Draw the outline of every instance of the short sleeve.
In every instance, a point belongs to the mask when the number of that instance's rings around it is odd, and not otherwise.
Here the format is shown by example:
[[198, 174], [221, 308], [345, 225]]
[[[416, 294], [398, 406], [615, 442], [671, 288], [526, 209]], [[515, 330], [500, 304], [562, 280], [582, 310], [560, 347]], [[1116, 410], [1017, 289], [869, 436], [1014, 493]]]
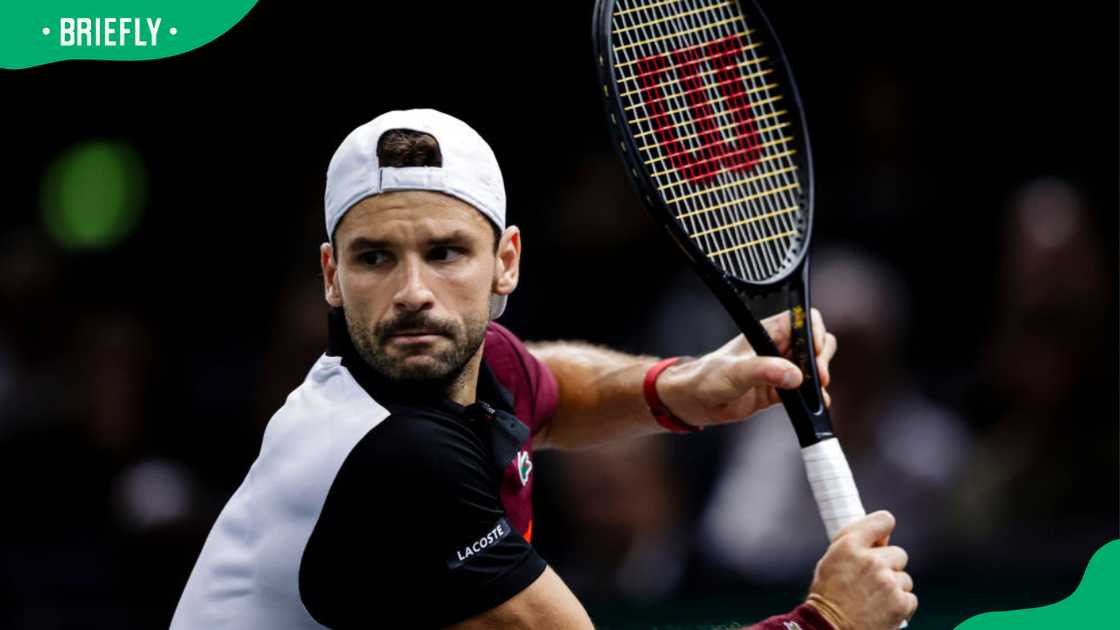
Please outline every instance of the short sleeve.
[[317, 621], [332, 628], [415, 627], [440, 627], [459, 622], [496, 607], [526, 588], [544, 571], [545, 564], [528, 542], [509, 525], [499, 495], [499, 473], [491, 468], [481, 439], [469, 429], [443, 419], [393, 415], [363, 438], [347, 458], [330, 489], [322, 513], [304, 551], [300, 568], [300, 592], [306, 609]]
[[484, 351], [484, 359], [498, 381], [513, 395], [516, 415], [536, 434], [555, 414], [558, 398], [558, 386], [555, 377], [547, 366], [532, 355], [519, 338], [506, 328], [492, 321], [487, 329]]

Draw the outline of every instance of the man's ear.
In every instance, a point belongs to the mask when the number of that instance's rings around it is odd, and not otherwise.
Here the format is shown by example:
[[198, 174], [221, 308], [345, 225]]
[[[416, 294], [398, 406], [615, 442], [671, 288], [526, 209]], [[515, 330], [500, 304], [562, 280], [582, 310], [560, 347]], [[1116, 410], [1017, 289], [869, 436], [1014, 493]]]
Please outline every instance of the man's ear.
[[506, 296], [510, 295], [517, 287], [519, 280], [519, 271], [521, 248], [520, 229], [515, 226], [509, 226], [503, 231], [499, 244], [496, 257], [494, 279], [492, 291], [496, 294]]
[[331, 243], [324, 242], [320, 246], [322, 272], [324, 281], [325, 298], [328, 304], [333, 307], [340, 307], [343, 305], [342, 300], [342, 294], [338, 282], [338, 268]]

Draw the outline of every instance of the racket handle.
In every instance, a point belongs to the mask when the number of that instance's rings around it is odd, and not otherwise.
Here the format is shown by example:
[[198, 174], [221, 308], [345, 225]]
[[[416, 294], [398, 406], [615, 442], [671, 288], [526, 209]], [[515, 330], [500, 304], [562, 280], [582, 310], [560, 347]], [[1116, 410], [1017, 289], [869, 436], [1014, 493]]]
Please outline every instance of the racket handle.
[[[810, 485], [829, 538], [832, 541], [840, 531], [849, 524], [863, 517], [866, 513], [859, 496], [850, 468], [837, 439], [829, 438], [802, 449], [802, 455]], [[903, 621], [899, 626], [902, 630], [908, 627], [908, 621]]]
[[866, 513], [860, 499], [850, 468], [837, 439], [829, 438], [812, 445], [802, 448], [802, 455], [810, 485], [829, 538], [832, 541], [842, 529], [851, 523], [863, 517]]

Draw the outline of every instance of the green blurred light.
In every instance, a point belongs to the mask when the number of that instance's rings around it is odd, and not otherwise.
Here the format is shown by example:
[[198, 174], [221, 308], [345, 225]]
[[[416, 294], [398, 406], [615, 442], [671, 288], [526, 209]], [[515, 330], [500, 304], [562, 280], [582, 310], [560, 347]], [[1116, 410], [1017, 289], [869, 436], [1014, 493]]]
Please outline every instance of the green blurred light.
[[140, 156], [131, 146], [123, 142], [89, 141], [70, 147], [49, 166], [44, 176], [41, 194], [42, 219], [48, 234], [65, 249], [105, 249], [118, 244], [136, 228], [147, 196], [147, 179]]

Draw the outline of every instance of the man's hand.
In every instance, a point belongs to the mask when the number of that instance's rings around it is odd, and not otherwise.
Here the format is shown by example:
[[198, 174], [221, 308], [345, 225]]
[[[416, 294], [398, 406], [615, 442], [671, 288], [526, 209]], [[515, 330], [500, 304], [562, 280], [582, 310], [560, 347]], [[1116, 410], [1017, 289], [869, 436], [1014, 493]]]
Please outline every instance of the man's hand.
[[[717, 350], [687, 363], [672, 366], [664, 371], [657, 380], [657, 391], [661, 400], [673, 414], [685, 421], [698, 426], [726, 423], [744, 419], [759, 411], [776, 404], [779, 400], [777, 389], [793, 389], [801, 385], [802, 376], [798, 367], [785, 358], [759, 357], [744, 336], [740, 335]], [[819, 311], [813, 308], [811, 313], [818, 372], [822, 387], [827, 387], [830, 381], [828, 366], [837, 349], [836, 337], [827, 332]], [[791, 356], [791, 323], [788, 311], [766, 319], [762, 323], [784, 357]], [[824, 392], [825, 405], [831, 404], [828, 393]]]
[[913, 615], [918, 605], [918, 599], [912, 592], [913, 580], [904, 570], [908, 560], [907, 553], [900, 547], [886, 545], [895, 524], [894, 518], [889, 512], [879, 511], [865, 517], [842, 530], [817, 565], [808, 600], [837, 630], [897, 630], [902, 622]]

